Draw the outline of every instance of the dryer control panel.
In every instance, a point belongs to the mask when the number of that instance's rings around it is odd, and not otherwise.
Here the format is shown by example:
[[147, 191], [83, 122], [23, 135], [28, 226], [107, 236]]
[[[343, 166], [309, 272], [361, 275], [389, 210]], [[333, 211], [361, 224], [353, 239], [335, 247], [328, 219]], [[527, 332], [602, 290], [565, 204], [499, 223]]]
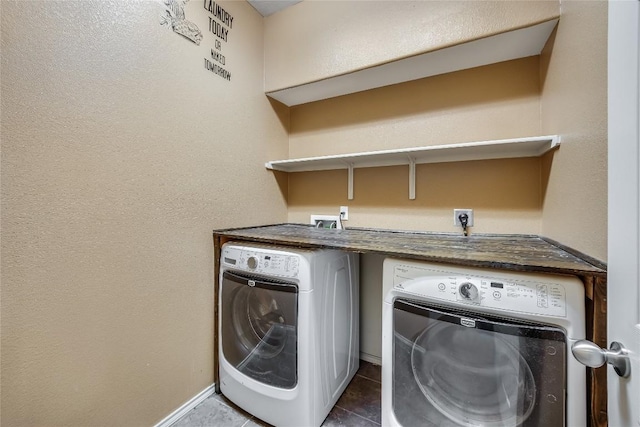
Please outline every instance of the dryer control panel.
[[543, 280], [537, 277], [494, 277], [477, 274], [457, 274], [450, 271], [416, 267], [401, 264], [394, 267], [393, 278], [393, 288], [407, 295], [413, 294], [417, 297], [446, 301], [450, 303], [491, 308], [502, 311], [556, 317], [567, 317], [567, 299], [565, 287], [561, 283], [551, 280]]
[[266, 249], [248, 248], [237, 246], [223, 247], [221, 255], [221, 264], [252, 273], [289, 278], [297, 278], [299, 271], [299, 266], [300, 262], [299, 257], [293, 254], [286, 254]]

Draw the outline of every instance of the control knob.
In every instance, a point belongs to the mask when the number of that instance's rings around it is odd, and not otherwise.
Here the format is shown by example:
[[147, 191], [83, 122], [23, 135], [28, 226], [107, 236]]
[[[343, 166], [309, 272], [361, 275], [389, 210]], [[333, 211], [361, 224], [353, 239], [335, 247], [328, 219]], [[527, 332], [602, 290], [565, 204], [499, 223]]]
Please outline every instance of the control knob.
[[468, 282], [464, 282], [466, 283], [461, 284], [459, 288], [459, 292], [462, 297], [467, 300], [474, 300], [474, 301], [478, 299], [479, 293], [477, 288], [475, 284]]
[[250, 269], [254, 269], [257, 268], [258, 264], [258, 258], [254, 256], [250, 256], [247, 261], [247, 265]]

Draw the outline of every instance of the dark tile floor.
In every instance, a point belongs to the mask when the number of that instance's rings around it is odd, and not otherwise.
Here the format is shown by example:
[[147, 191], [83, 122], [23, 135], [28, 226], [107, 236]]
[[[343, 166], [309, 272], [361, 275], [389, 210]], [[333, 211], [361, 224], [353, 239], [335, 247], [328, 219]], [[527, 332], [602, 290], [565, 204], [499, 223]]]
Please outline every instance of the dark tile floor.
[[[359, 370], [321, 426], [326, 427], [348, 426], [353, 427], [369, 427], [380, 426], [381, 420], [381, 370], [379, 366], [361, 360]], [[213, 395], [200, 404], [171, 426], [174, 427], [268, 427], [269, 425], [236, 406], [222, 395]]]

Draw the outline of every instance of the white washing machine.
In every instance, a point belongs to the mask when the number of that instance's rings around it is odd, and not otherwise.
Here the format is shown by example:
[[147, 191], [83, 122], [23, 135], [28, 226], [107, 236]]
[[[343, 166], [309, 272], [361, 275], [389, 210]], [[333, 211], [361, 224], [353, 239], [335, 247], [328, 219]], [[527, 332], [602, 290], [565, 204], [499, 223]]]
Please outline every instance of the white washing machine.
[[385, 298], [383, 303], [382, 426], [527, 426], [586, 426], [586, 369], [571, 356], [571, 343], [585, 338], [584, 286], [578, 278], [568, 276], [499, 271], [404, 260], [385, 259], [383, 270], [383, 285]]
[[219, 307], [219, 375], [221, 392], [238, 406], [264, 421], [275, 426], [320, 426], [359, 368], [359, 259], [357, 254], [334, 250], [306, 250], [262, 245], [227, 243], [221, 248]]

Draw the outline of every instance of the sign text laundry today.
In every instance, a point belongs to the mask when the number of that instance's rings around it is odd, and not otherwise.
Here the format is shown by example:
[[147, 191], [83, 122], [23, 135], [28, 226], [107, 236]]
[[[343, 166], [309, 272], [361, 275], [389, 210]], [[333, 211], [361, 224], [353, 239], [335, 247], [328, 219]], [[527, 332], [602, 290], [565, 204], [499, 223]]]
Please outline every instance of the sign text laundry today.
[[[212, 0], [204, 0], [204, 9], [214, 16], [209, 16], [209, 31], [213, 33], [218, 37], [227, 43], [228, 39], [229, 29], [233, 28], [233, 16], [228, 13], [225, 9]], [[217, 20], [213, 19], [217, 17]]]

